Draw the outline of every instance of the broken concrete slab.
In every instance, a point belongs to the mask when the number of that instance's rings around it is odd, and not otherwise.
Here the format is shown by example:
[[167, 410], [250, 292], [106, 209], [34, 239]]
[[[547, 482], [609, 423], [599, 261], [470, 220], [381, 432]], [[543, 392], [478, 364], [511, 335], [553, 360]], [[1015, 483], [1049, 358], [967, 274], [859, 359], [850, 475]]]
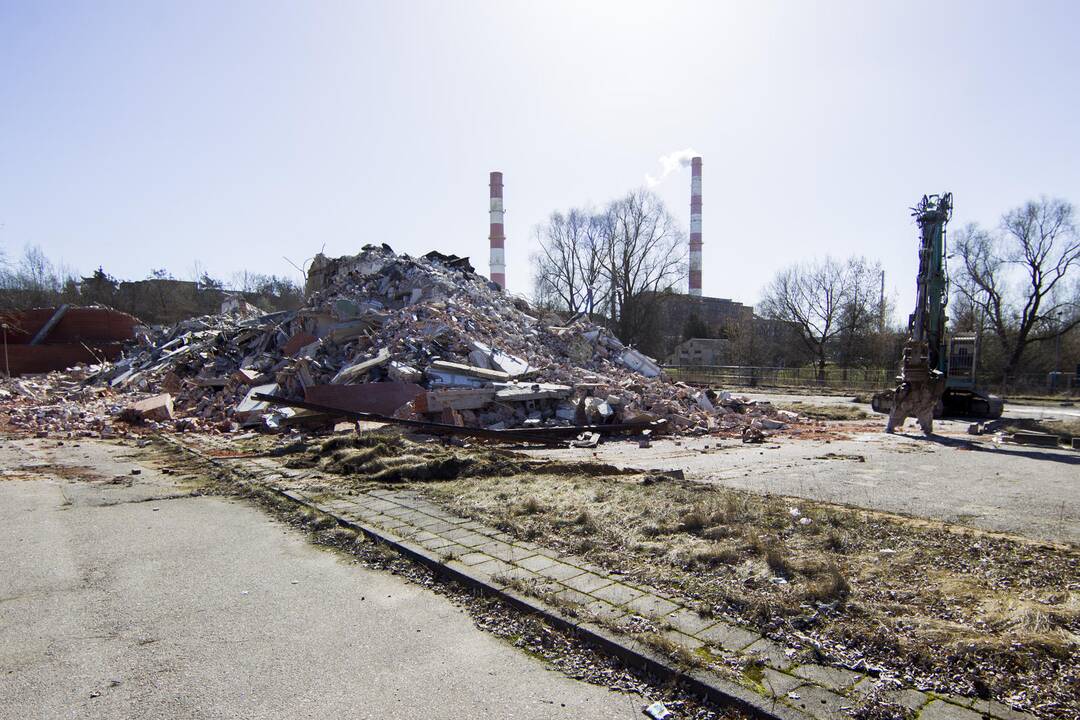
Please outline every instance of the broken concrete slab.
[[257, 424], [262, 420], [263, 416], [272, 409], [271, 405], [265, 401], [259, 400], [254, 397], [256, 394], [277, 395], [280, 389], [276, 382], [252, 387], [234, 409], [233, 415], [235, 419], [243, 425]]
[[136, 402], [131, 406], [131, 410], [142, 420], [166, 421], [174, 419], [173, 397], [168, 393], [164, 393]]
[[348, 384], [360, 381], [368, 372], [389, 362], [391, 356], [389, 351], [385, 348], [381, 348], [374, 357], [367, 359], [344, 368], [337, 373], [331, 381], [331, 384]]

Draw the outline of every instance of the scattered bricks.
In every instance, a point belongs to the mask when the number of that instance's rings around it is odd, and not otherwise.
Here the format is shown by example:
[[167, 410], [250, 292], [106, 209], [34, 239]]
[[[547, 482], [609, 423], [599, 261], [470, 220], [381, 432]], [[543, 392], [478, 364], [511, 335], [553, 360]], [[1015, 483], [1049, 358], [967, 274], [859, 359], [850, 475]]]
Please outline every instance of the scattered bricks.
[[633, 612], [649, 618], [660, 618], [677, 609], [679, 606], [675, 603], [663, 598], [651, 594], [647, 594], [636, 598], [625, 604], [626, 608]]
[[644, 592], [620, 583], [614, 583], [589, 593], [598, 599], [609, 602], [614, 605], [619, 606], [629, 602], [635, 598], [645, 594]]
[[836, 690], [843, 690], [852, 686], [864, 676], [853, 671], [813, 664], [805, 664], [797, 667], [793, 670], [794, 674], [817, 684]]
[[563, 581], [565, 585], [580, 592], [589, 593], [612, 584], [614, 582], [608, 578], [589, 572], [585, 573]]
[[724, 622], [719, 622], [696, 634], [701, 639], [710, 644], [716, 645], [727, 651], [740, 651], [762, 638], [759, 634], [744, 629]]
[[134, 403], [130, 409], [140, 420], [169, 421], [174, 417], [173, 399], [169, 393], [163, 393]]
[[919, 720], [984, 720], [983, 714], [942, 700], [933, 700], [923, 708], [919, 715]]

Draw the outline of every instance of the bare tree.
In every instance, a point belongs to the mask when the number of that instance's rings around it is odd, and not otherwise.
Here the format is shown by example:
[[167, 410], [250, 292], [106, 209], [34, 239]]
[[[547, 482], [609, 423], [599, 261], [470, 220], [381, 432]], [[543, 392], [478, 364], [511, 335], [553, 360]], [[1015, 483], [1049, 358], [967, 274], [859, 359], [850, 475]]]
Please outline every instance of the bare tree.
[[766, 286], [759, 309], [766, 318], [790, 324], [797, 332], [800, 340], [817, 363], [819, 380], [824, 380], [825, 365], [841, 338], [853, 338], [868, 325], [877, 326], [879, 319], [879, 300], [875, 292], [879, 270], [860, 257], [841, 262], [827, 257], [822, 261], [793, 265], [783, 270]]
[[1024, 353], [1032, 344], [1056, 339], [1080, 325], [1080, 282], [1069, 274], [1071, 268], [1080, 265], [1080, 238], [1074, 218], [1074, 206], [1063, 200], [1043, 197], [1003, 214], [998, 232], [987, 231], [972, 223], [955, 234], [954, 249], [962, 264], [953, 284], [975, 323], [988, 328], [998, 340], [1003, 359], [1002, 370], [1006, 381], [1019, 368]]
[[595, 214], [582, 209], [572, 209], [565, 214], [554, 212], [546, 222], [535, 229], [540, 250], [532, 255], [536, 294], [541, 305], [550, 305], [576, 313], [581, 312], [592, 313], [606, 304], [607, 294], [604, 286], [599, 282], [603, 276], [602, 260], [602, 219]]
[[686, 278], [686, 250], [685, 235], [657, 195], [647, 190], [638, 190], [610, 203], [601, 213], [575, 209], [565, 213], [555, 213], [535, 230], [540, 250], [533, 255], [535, 290], [539, 303], [572, 312], [604, 313], [625, 342], [638, 344], [654, 337], [662, 295]]
[[624, 342], [639, 344], [656, 338], [658, 314], [663, 300], [662, 294], [681, 284], [687, 277], [687, 247], [684, 233], [658, 196], [650, 191], [641, 189], [611, 203], [599, 221], [603, 236], [603, 270], [609, 290], [609, 306], [611, 319]]

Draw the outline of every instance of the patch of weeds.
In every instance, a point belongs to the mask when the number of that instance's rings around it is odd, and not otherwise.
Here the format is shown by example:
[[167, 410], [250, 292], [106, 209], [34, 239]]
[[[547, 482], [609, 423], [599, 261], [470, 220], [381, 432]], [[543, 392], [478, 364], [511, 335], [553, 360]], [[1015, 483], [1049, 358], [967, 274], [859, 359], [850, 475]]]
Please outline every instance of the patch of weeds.
[[741, 558], [740, 553], [733, 547], [716, 544], [713, 544], [705, 548], [695, 551], [691, 556], [692, 562], [709, 567], [714, 567], [720, 565], [733, 565], [739, 563]]
[[774, 575], [784, 578], [790, 578], [793, 573], [793, 567], [787, 555], [786, 549], [778, 543], [771, 543], [765, 548], [764, 555], [765, 562]]
[[535, 496], [528, 496], [517, 508], [517, 514], [522, 515], [533, 515], [545, 512], [545, 508], [538, 498]]
[[837, 565], [833, 564], [829, 566], [807, 585], [803, 595], [808, 600], [814, 602], [832, 602], [845, 600], [850, 594], [851, 587]]

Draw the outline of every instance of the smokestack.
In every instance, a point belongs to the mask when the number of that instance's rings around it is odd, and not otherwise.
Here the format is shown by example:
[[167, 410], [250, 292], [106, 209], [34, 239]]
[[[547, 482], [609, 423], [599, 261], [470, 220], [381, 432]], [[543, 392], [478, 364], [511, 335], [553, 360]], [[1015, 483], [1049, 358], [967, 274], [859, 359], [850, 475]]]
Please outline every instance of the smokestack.
[[503, 193], [502, 172], [495, 171], [490, 173], [490, 236], [490, 280], [502, 288], [506, 287], [504, 246], [505, 240], [503, 221]]
[[702, 157], [692, 157], [691, 164], [692, 169], [691, 190], [690, 229], [689, 254], [689, 295], [694, 296], [702, 296], [702, 216]]

